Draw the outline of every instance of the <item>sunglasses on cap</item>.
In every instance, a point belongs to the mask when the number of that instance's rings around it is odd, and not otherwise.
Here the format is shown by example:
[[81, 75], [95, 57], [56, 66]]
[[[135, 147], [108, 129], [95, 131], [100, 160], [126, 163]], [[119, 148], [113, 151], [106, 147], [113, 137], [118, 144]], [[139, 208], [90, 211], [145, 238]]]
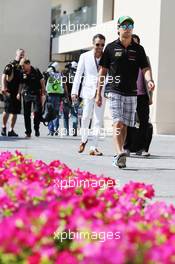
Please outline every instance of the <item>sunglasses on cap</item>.
[[134, 26], [133, 24], [127, 24], [129, 25], [126, 24], [118, 26], [124, 30], [128, 29], [131, 30], [135, 27]]
[[100, 47], [104, 47], [106, 45], [102, 43], [103, 44], [97, 43], [94, 45], [97, 47], [102, 46]]

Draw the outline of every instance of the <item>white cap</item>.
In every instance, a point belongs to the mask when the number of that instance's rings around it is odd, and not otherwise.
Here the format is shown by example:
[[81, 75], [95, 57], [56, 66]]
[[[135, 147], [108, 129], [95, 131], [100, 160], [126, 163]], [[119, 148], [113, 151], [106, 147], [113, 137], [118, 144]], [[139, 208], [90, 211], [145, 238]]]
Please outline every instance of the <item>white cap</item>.
[[73, 61], [71, 63], [71, 67], [76, 69], [78, 65], [77, 62]]
[[53, 69], [50, 65], [47, 70], [47, 74], [48, 72], [49, 74], [55, 71]]
[[57, 62], [55, 62], [53, 63], [49, 66], [54, 67], [55, 71], [58, 72], [60, 67], [60, 64]]

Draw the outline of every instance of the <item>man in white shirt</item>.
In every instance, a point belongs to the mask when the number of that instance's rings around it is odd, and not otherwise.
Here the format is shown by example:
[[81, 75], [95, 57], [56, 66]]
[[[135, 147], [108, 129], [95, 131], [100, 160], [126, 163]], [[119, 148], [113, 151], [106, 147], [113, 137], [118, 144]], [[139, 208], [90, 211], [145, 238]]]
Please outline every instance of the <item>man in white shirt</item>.
[[98, 34], [93, 37], [93, 49], [89, 51], [82, 54], [81, 55], [79, 60], [77, 69], [73, 84], [72, 91], [72, 100], [73, 102], [77, 101], [79, 89], [82, 78], [83, 77], [82, 87], [80, 97], [83, 98], [83, 110], [81, 132], [81, 142], [78, 153], [82, 153], [84, 150], [88, 139], [90, 119], [93, 118], [93, 141], [89, 153], [90, 155], [101, 156], [104, 154], [98, 150], [98, 138], [103, 121], [105, 102], [104, 95], [102, 101], [102, 107], [99, 108], [95, 103], [95, 99], [97, 86], [99, 66], [99, 63], [103, 53], [103, 49], [105, 45], [105, 38], [102, 34]]

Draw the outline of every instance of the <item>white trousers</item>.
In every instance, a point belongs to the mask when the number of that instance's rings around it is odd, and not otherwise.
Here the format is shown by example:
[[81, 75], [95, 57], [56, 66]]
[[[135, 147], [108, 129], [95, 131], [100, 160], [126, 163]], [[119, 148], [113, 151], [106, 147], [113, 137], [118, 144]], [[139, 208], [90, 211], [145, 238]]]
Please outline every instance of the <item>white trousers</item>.
[[90, 130], [89, 129], [90, 121], [92, 118], [93, 138], [92, 144], [90, 148], [91, 150], [95, 150], [98, 146], [98, 140], [100, 132], [100, 128], [102, 128], [103, 121], [104, 117], [105, 103], [105, 99], [106, 98], [102, 97], [102, 103], [101, 107], [98, 107], [95, 102], [95, 98], [89, 99], [85, 98], [84, 100], [83, 98], [83, 111], [81, 123], [81, 139], [84, 144], [87, 141]]

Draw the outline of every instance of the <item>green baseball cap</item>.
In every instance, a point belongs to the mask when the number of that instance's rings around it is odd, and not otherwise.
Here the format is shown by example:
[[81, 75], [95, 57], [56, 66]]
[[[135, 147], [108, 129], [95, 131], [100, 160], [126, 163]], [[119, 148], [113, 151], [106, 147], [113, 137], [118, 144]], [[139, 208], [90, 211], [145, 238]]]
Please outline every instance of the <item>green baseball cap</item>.
[[126, 21], [131, 22], [129, 23], [134, 24], [134, 22], [132, 18], [128, 16], [121, 16], [118, 20], [118, 26], [119, 26]]

